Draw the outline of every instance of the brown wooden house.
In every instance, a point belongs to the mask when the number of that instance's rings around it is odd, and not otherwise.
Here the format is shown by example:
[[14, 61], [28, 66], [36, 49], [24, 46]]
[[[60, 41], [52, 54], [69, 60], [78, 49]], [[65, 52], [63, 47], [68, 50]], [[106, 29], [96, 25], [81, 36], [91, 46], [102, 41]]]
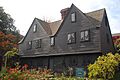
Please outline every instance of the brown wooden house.
[[84, 13], [80, 10], [73, 4], [72, 4], [70, 8], [66, 8], [61, 10], [61, 20], [60, 20], [53, 22], [46, 22], [41, 20], [37, 18], [34, 19], [25, 37], [20, 41], [19, 46], [19, 54], [21, 58], [21, 63], [24, 64], [29, 64], [30, 67], [46, 67], [51, 69], [54, 71], [59, 72], [64, 71], [67, 67], [78, 68], [86, 68], [89, 63], [93, 63], [97, 57], [103, 54], [105, 54], [109, 52], [114, 52], [114, 47], [111, 33], [107, 16], [106, 11], [105, 9], [102, 9], [94, 11], [88, 13]]

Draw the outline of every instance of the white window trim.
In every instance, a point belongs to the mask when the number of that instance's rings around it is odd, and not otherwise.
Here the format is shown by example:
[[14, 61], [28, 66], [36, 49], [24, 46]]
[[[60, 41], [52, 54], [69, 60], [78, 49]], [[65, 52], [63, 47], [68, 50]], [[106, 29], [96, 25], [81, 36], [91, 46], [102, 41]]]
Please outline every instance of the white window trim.
[[37, 30], [37, 25], [36, 23], [33, 27], [33, 32], [36, 32]]
[[51, 46], [55, 45], [55, 37], [51, 37], [50, 40], [50, 44]]
[[[72, 33], [68, 33], [67, 38], [67, 43], [70, 44], [77, 42], [75, 41], [76, 39], [76, 33], [74, 32]], [[75, 39], [74, 40], [73, 42], [71, 38], [70, 40], [71, 37]]]
[[81, 43], [83, 41], [89, 41], [90, 39], [90, 31], [88, 30], [83, 30], [85, 31], [81, 31], [80, 34], [80, 39]]
[[76, 20], [76, 13], [74, 12], [72, 13], [71, 14], [71, 22], [75, 22]]

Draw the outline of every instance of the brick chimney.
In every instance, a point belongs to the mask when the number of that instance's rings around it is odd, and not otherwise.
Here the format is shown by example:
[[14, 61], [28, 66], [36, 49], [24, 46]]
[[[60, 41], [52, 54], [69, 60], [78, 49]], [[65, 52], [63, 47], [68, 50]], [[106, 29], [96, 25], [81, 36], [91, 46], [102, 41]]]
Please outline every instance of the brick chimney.
[[64, 8], [66, 9], [63, 9], [60, 11], [61, 15], [61, 19], [64, 19], [67, 14], [69, 10], [69, 8]]

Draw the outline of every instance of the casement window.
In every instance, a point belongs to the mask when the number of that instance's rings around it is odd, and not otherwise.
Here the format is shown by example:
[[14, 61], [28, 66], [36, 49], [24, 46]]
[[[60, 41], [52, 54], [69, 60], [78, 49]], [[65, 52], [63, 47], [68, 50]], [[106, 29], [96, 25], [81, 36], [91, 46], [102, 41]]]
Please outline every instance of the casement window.
[[42, 40], [40, 39], [36, 40], [35, 41], [35, 48], [41, 48], [41, 44]]
[[36, 23], [33, 27], [33, 32], [36, 32], [37, 30], [37, 25]]
[[89, 32], [89, 30], [83, 30], [85, 31], [81, 31], [80, 34], [80, 41], [89, 41], [90, 38], [88, 37], [90, 37]]
[[50, 40], [50, 44], [51, 46], [55, 45], [55, 37], [51, 37]]
[[29, 41], [27, 44], [27, 49], [31, 49], [32, 47], [32, 41]]
[[67, 40], [68, 44], [73, 43], [75, 43], [76, 39], [75, 40], [76, 37], [75, 32], [73, 33], [69, 33], [67, 37]]
[[71, 22], [75, 22], [76, 20], [76, 13], [74, 12], [75, 13], [71, 13]]

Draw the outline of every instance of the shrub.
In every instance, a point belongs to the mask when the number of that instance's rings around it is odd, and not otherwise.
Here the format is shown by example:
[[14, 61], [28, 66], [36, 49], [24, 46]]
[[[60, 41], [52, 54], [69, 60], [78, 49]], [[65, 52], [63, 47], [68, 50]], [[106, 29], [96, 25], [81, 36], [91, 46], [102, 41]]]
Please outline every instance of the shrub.
[[115, 72], [117, 69], [119, 65], [120, 61], [120, 55], [116, 53], [114, 56], [112, 53], [108, 53], [107, 55], [103, 55], [98, 57], [94, 64], [90, 64], [88, 67], [88, 72], [89, 70], [88, 74], [89, 78], [101, 78], [105, 80], [108, 79], [112, 79], [114, 77], [115, 73]]
[[1, 72], [0, 73], [0, 80], [83, 80], [85, 79], [75, 77], [67, 76], [67, 77], [62, 74], [61, 76], [58, 76], [54, 74], [51, 70], [47, 69], [43, 68], [45, 69], [40, 68], [36, 69], [28, 69], [28, 65], [26, 64], [22, 67], [18, 65], [14, 68], [11, 68], [7, 67], [9, 68], [3, 67]]

